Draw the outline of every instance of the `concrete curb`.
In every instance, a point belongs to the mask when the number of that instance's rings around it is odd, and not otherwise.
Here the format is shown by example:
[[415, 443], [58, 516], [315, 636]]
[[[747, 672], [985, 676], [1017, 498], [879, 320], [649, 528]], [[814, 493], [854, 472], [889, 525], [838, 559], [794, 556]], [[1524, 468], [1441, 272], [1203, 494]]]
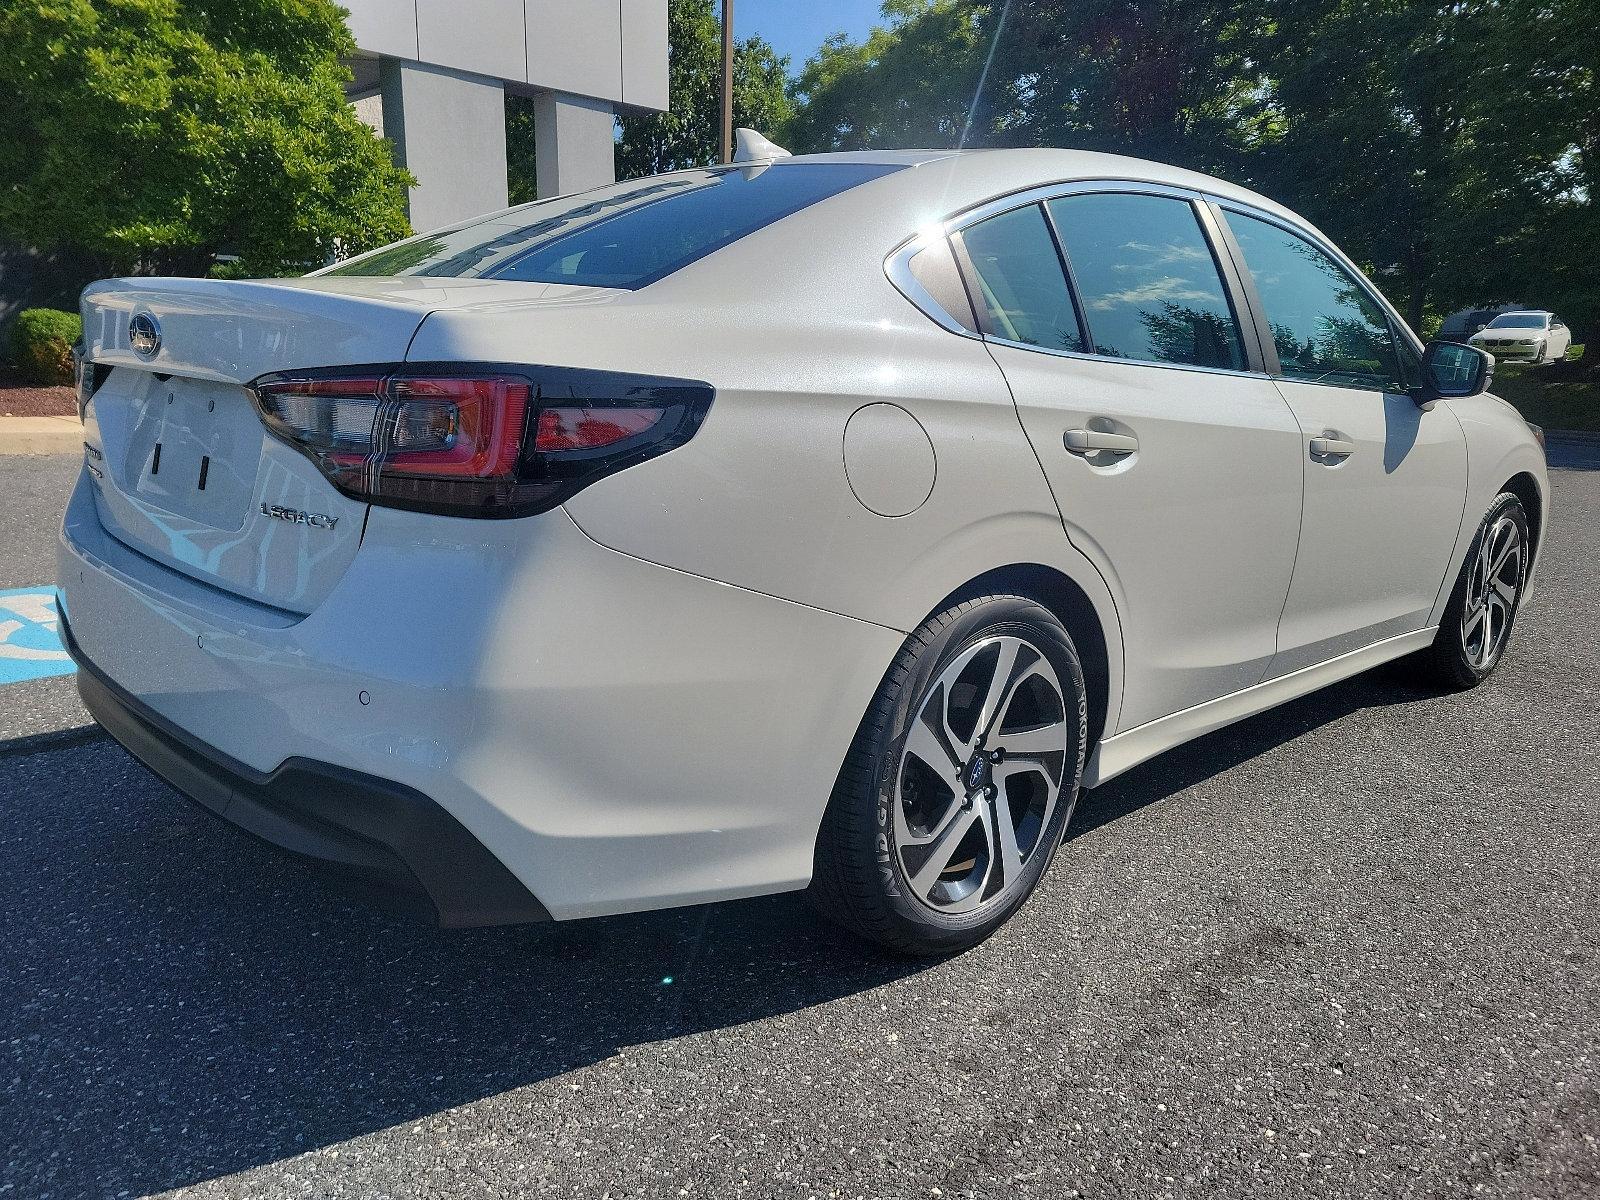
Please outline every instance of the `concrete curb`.
[[75, 416], [47, 416], [43, 417], [0, 417], [0, 455], [48, 455], [80, 452], [83, 442], [81, 421]]

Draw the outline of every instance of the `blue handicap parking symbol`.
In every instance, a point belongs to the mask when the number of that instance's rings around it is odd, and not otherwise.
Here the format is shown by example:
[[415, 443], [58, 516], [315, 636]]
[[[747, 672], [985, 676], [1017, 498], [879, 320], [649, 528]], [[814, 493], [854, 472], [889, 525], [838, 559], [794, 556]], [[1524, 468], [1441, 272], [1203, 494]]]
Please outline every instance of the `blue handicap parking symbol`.
[[0, 590], [0, 685], [72, 673], [75, 667], [59, 638], [59, 623], [53, 588], [47, 587]]

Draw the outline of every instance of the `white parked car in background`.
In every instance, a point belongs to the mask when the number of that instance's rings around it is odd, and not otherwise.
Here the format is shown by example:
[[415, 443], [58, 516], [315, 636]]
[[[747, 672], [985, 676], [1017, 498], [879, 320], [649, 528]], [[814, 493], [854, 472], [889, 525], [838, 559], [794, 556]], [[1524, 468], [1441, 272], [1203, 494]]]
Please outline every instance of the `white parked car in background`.
[[1499, 314], [1488, 325], [1471, 336], [1469, 343], [1490, 353], [1500, 362], [1516, 362], [1523, 361], [1539, 364], [1561, 361], [1569, 350], [1571, 339], [1570, 329], [1554, 314], [1544, 311], [1513, 311]]
[[179, 790], [261, 837], [388, 886], [446, 925], [570, 918], [808, 888], [833, 918], [899, 951], [948, 952], [982, 939], [1023, 903], [1054, 856], [1079, 794], [1182, 742], [1393, 658], [1453, 688], [1483, 680], [1502, 658], [1546, 525], [1545, 460], [1526, 422], [1485, 390], [1491, 358], [1462, 344], [1422, 345], [1344, 255], [1293, 212], [1229, 183], [1148, 162], [1060, 150], [787, 156], [620, 183], [417, 237], [299, 280], [117, 279], [87, 289], [80, 380], [86, 459], [59, 541], [60, 613], [87, 706], [112, 735]]

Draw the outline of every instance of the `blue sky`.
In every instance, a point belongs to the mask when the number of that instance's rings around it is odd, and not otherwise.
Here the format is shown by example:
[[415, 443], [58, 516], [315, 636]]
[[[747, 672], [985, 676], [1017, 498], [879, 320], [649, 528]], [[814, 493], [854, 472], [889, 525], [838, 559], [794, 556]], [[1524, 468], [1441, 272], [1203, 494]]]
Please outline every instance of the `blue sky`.
[[[780, 55], [790, 55], [790, 73], [797, 73], [826, 37], [835, 32], [843, 31], [856, 41], [862, 40], [875, 22], [879, 23], [879, 0], [734, 0], [734, 30], [740, 39], [757, 33], [771, 43]], [[714, 7], [720, 16], [720, 0], [714, 0]]]

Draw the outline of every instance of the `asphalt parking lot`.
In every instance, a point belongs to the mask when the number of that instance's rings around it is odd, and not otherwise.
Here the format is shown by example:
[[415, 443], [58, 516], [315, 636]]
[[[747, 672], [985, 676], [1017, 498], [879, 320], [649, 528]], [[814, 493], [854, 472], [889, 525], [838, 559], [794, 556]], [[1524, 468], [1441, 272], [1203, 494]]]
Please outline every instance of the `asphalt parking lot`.
[[[0, 1144], [0, 1198], [144, 1195], [295, 1197], [501, 1196], [1587, 1196], [1600, 1189], [1600, 470], [1556, 471], [1552, 540], [1502, 672], [1471, 694], [1441, 696], [1413, 690], [1392, 671], [1361, 677], [1168, 754], [1087, 796], [1041, 893], [1000, 934], [967, 955], [931, 966], [887, 960], [816, 921], [796, 896], [568, 925], [444, 933], [385, 918], [329, 890], [320, 876], [196, 810], [91, 731], [65, 677], [0, 687]], [[77, 464], [73, 459], [0, 458], [0, 589], [50, 581], [53, 527]]]

